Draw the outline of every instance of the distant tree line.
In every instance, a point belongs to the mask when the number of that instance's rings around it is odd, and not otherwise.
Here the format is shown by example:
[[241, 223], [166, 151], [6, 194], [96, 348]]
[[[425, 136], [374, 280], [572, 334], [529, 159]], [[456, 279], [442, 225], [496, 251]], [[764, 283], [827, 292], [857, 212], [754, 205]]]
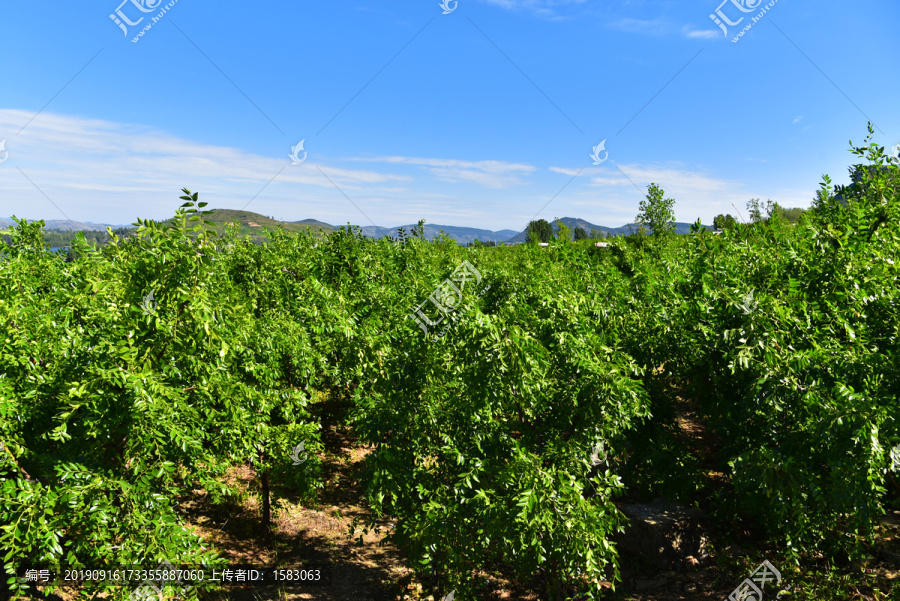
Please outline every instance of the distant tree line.
[[[649, 185], [646, 199], [641, 202], [636, 221], [639, 227], [633, 233], [641, 236], [649, 232], [659, 241], [675, 233], [674, 199], [665, 198], [664, 190], [655, 183]], [[555, 219], [556, 228], [544, 219], [530, 221], [526, 230], [526, 240], [531, 243], [549, 243], [552, 239], [577, 241], [589, 239], [597, 240], [612, 237], [613, 233], [594, 228], [588, 233], [585, 228], [578, 226], [572, 232], [560, 219]], [[763, 205], [757, 197], [747, 202], [747, 209], [751, 223], [767, 223], [774, 217], [795, 224], [799, 223], [808, 210], [800, 208], [785, 208], [770, 200]], [[718, 214], [713, 221], [713, 227], [720, 230], [733, 228], [738, 222], [736, 218], [730, 214]], [[691, 232], [699, 232], [703, 227], [699, 221], [692, 226]]]
[[554, 235], [554, 228], [546, 219], [532, 220], [528, 225], [526, 231], [526, 238], [528, 242], [535, 243], [548, 243], [553, 239], [569, 240], [573, 239], [577, 241], [590, 239], [597, 240], [608, 238], [612, 236], [612, 234], [596, 228], [592, 228], [589, 234], [585, 228], [578, 226], [572, 231], [558, 219], [556, 219], [557, 231]]
[[[106, 231], [88, 230], [90, 231], [70, 231], [44, 230], [44, 240], [47, 246], [54, 248], [70, 247], [73, 241], [79, 233], [84, 234], [87, 243], [93, 246], [104, 246], [109, 243], [110, 237]], [[121, 238], [125, 238], [135, 233], [136, 228], [117, 228], [113, 230], [115, 235]], [[11, 243], [11, 239], [9, 234], [2, 234], [2, 240], [7, 245]]]
[[[799, 224], [807, 210], [802, 208], [784, 208], [769, 199], [764, 206], [757, 197], [747, 202], [746, 207], [749, 215], [750, 223], [757, 223], [759, 222], [768, 223], [773, 216], [793, 224]], [[737, 220], [730, 214], [719, 214], [714, 218], [713, 225], [716, 229], [729, 229], [733, 227], [737, 224]]]

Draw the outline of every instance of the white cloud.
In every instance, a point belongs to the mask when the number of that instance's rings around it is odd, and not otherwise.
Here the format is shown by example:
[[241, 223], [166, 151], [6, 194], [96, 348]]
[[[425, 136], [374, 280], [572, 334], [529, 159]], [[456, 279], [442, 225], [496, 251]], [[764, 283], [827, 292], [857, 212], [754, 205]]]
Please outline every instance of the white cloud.
[[[453, 159], [394, 156], [332, 158], [316, 156], [315, 147], [307, 144], [308, 159], [300, 165], [291, 165], [288, 144], [277, 157], [264, 156], [241, 149], [200, 143], [148, 127], [49, 113], [40, 114], [20, 135], [14, 135], [34, 114], [26, 111], [0, 110], [0, 139], [8, 138], [9, 159], [0, 168], [0, 216], [16, 215], [34, 218], [131, 223], [137, 216], [158, 219], [170, 216], [178, 205], [182, 186], [198, 192], [213, 207], [240, 209], [253, 199], [247, 209], [292, 220], [313, 217], [327, 221], [369, 223], [362, 211], [382, 226], [427, 217], [430, 222], [442, 217], [453, 218], [456, 223], [469, 225], [490, 217], [509, 216], [501, 202], [484, 202], [475, 196], [482, 190], [495, 199], [506, 191], [529, 183], [525, 178], [538, 170], [532, 165], [492, 160], [469, 161]], [[353, 163], [370, 162], [366, 168], [352, 168]], [[460, 186], [448, 191], [447, 182]]]
[[677, 23], [678, 19], [660, 16], [652, 19], [643, 19], [626, 17], [610, 20], [607, 25], [610, 28], [628, 33], [635, 33], [656, 36], [670, 36], [679, 34], [689, 39], [702, 39], [706, 40], [719, 39], [723, 37], [719, 30], [705, 29], [699, 29], [691, 25], [684, 25], [679, 28]]
[[[33, 219], [69, 218], [81, 221], [131, 223], [137, 217], [160, 219], [173, 215], [182, 186], [198, 192], [211, 207], [241, 209], [253, 198], [247, 209], [290, 221], [311, 218], [337, 224], [369, 224], [366, 215], [379, 225], [393, 226], [426, 218], [428, 222], [498, 229], [523, 227], [539, 211], [539, 217], [577, 216], [600, 225], [619, 225], [632, 221], [649, 182], [657, 182], [675, 202], [678, 221], [711, 220], [711, 215], [732, 211], [731, 202], [742, 208], [750, 197], [771, 198], [784, 206], [808, 206], [812, 192], [760, 189], [674, 164], [659, 165], [606, 163], [581, 169], [555, 166], [545, 169], [519, 162], [399, 156], [331, 158], [319, 156], [307, 144], [308, 158], [302, 165], [291, 165], [288, 144], [273, 158], [236, 148], [203, 144], [148, 127], [43, 113], [18, 136], [14, 133], [33, 115], [24, 111], [0, 110], [0, 139], [7, 138], [8, 160], [0, 166], [0, 216], [18, 215]], [[365, 162], [364, 169], [351, 168]]]
[[[611, 7], [605, 6], [601, 9], [595, 6], [587, 5], [587, 0], [479, 0], [480, 2], [515, 12], [526, 11], [538, 16], [553, 20], [563, 20], [573, 16], [571, 9], [566, 15], [561, 14], [565, 8], [583, 5], [588, 9], [587, 13], [600, 22], [604, 22], [609, 28], [630, 33], [639, 33], [653, 35], [668, 35], [676, 32], [678, 28], [675, 19], [660, 16], [652, 19], [644, 19], [629, 17], [613, 17], [609, 14]], [[709, 29], [699, 29], [686, 25], [681, 28], [681, 34], [690, 39], [717, 39], [723, 37], [720, 31]], [[626, 2], [624, 6], [614, 7], [617, 13], [623, 8], [634, 13], [634, 8], [627, 7], [632, 2]]]
[[436, 178], [453, 183], [469, 182], [474, 183], [486, 188], [502, 189], [520, 185], [525, 183], [518, 175], [533, 173], [538, 169], [534, 166], [493, 160], [469, 161], [450, 159], [408, 157], [397, 156], [361, 158], [347, 159], [353, 161], [380, 162], [399, 164], [405, 164], [423, 167]]
[[[131, 222], [135, 216], [158, 218], [171, 215], [182, 186], [199, 191], [206, 201], [223, 208], [240, 208], [264, 188], [263, 198], [297, 198], [301, 196], [313, 200], [331, 200], [336, 195], [346, 201], [334, 185], [347, 192], [377, 192], [380, 185], [412, 180], [409, 175], [370, 170], [353, 170], [316, 160], [314, 153], [301, 165], [291, 165], [286, 145], [283, 157], [267, 157], [235, 148], [198, 143], [147, 127], [42, 112], [21, 134], [15, 135], [34, 114], [25, 111], [0, 110], [0, 139], [7, 138], [8, 159], [0, 168], [0, 215], [33, 211], [46, 218], [57, 218], [61, 212], [76, 220]], [[35, 185], [60, 208], [53, 208]]]
[[[693, 222], [699, 216], [711, 223], [712, 216], [721, 213], [735, 214], [735, 206], [743, 213], [750, 197], [769, 198], [786, 207], [809, 207], [811, 193], [795, 189], [759, 189], [748, 187], [741, 182], [716, 177], [702, 172], [687, 170], [676, 164], [664, 166], [656, 165], [626, 164], [615, 166], [606, 164], [600, 167], [584, 168], [576, 181], [587, 177], [588, 183], [576, 188], [564, 203], [579, 207], [581, 217], [592, 221], [590, 216], [602, 211], [603, 218], [595, 224], [616, 226], [632, 222], [637, 214], [640, 201], [644, 199], [648, 185], [652, 182], [662, 187], [667, 198], [675, 199], [676, 221]], [[571, 176], [577, 174], [579, 169], [552, 167], [550, 171]]]
[[697, 30], [686, 27], [683, 31], [685, 36], [692, 39], [717, 39], [723, 36], [718, 31], [712, 30]]

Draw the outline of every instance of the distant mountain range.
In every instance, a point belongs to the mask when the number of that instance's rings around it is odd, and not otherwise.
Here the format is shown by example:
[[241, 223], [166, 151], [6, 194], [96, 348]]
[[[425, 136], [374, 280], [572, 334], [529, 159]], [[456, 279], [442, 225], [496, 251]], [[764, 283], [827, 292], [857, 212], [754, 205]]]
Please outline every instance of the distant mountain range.
[[[423, 226], [424, 236], [428, 241], [439, 237], [442, 231], [455, 241], [461, 243], [469, 243], [478, 240], [484, 242], [505, 242], [518, 233], [514, 230], [506, 230], [494, 231], [468, 227], [427, 224]], [[391, 228], [372, 226], [363, 226], [359, 229], [364, 236], [375, 238], [387, 236], [394, 238], [398, 237], [400, 228], [404, 229], [408, 236], [417, 224], [408, 224]]]
[[[130, 228], [135, 227], [130, 224], [126, 225], [117, 225], [102, 223], [82, 222], [67, 220], [46, 220], [44, 229], [58, 231], [105, 231], [107, 226], [113, 229], [124, 228]], [[0, 228], [6, 229], [10, 226], [14, 226], [15, 222], [11, 219], [0, 218]], [[36, 220], [29, 220], [30, 223]]]
[[[228, 221], [241, 222], [241, 233], [261, 234], [262, 228], [283, 225], [287, 231], [297, 231], [308, 227], [318, 234], [337, 230], [338, 226], [331, 225], [314, 219], [290, 222], [282, 222], [250, 211], [218, 210], [210, 217], [217, 223]], [[453, 240], [461, 244], [474, 242], [476, 239], [482, 242], [504, 242], [513, 244], [526, 242], [526, 232], [507, 229], [496, 231], [462, 226], [434, 225], [425, 223], [424, 228], [425, 239], [432, 240], [438, 237], [442, 231]], [[47, 220], [45, 230], [68, 231], [105, 231], [106, 227], [114, 229], [135, 227], [131, 224], [123, 225], [63, 220]], [[598, 226], [580, 218], [563, 217], [559, 220], [573, 231], [579, 226], [589, 234], [595, 229], [613, 235], [627, 235], [638, 229], [637, 224], [629, 224], [619, 227]], [[359, 226], [360, 232], [367, 237], [376, 238], [387, 236], [397, 238], [401, 227], [408, 235], [417, 224], [408, 224], [401, 226], [392, 227], [370, 226]], [[676, 232], [680, 234], [686, 234], [690, 232], [691, 223], [675, 222]], [[15, 223], [10, 219], [0, 218], [0, 229], [5, 229]], [[555, 223], [551, 221], [554, 231], [558, 229]], [[704, 228], [712, 229], [710, 225]]]
[[[452, 239], [460, 243], [474, 242], [476, 239], [482, 242], [504, 242], [513, 244], [527, 242], [527, 230], [519, 231], [506, 229], [497, 231], [458, 226], [434, 225], [425, 223], [424, 228], [425, 239], [431, 240], [439, 236], [442, 230]], [[573, 231], [578, 227], [584, 228], [589, 235], [595, 229], [613, 235], [627, 235], [638, 230], [638, 224], [634, 223], [617, 227], [599, 226], [579, 218], [564, 217], [559, 220]], [[417, 224], [409, 224], [392, 228], [374, 226], [361, 226], [359, 231], [368, 237], [379, 238], [384, 236], [397, 237], [399, 228], [403, 228], [408, 235]], [[324, 228], [337, 229], [337, 227], [316, 220], [309, 219], [292, 223], [296, 224], [306, 224]], [[688, 234], [693, 223], [684, 222], [675, 222], [675, 230], [677, 234]], [[552, 222], [554, 233], [558, 230], [556, 223]], [[702, 226], [711, 230], [712, 226]]]

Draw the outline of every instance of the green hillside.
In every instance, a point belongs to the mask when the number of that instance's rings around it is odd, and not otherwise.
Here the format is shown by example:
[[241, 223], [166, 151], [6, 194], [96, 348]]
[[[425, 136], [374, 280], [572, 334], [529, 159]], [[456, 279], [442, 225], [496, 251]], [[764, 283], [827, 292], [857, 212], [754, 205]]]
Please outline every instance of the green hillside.
[[[240, 223], [239, 236], [249, 236], [255, 242], [260, 243], [266, 241], [265, 228], [274, 229], [281, 225], [288, 232], [301, 232], [308, 229], [317, 237], [321, 237], [336, 229], [325, 223], [310, 219], [297, 222], [283, 222], [254, 212], [226, 209], [215, 209], [214, 213], [208, 216], [208, 220], [214, 223], [219, 234], [225, 233], [225, 223]], [[63, 231], [44, 229], [44, 240], [51, 247], [68, 247], [80, 231]], [[104, 246], [109, 243], [109, 237], [105, 230], [81, 230], [89, 243]], [[118, 228], [112, 228], [119, 237], [127, 237], [135, 233], [136, 228]], [[10, 244], [10, 235], [1, 229], [0, 240], [6, 244]]]
[[335, 229], [320, 222], [312, 223], [294, 223], [280, 221], [254, 212], [228, 209], [215, 209], [215, 212], [208, 216], [208, 220], [216, 224], [218, 232], [223, 233], [225, 223], [236, 223], [240, 224], [239, 236], [249, 236], [257, 242], [265, 239], [265, 228], [274, 229], [280, 226], [290, 232], [300, 232], [308, 229], [316, 236], [322, 236]]

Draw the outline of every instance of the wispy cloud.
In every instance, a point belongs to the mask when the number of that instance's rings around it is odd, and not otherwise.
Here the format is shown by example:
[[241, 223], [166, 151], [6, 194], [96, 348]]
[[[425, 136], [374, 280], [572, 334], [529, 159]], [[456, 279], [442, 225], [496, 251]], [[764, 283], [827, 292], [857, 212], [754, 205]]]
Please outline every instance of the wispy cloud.
[[693, 29], [689, 27], [685, 27], [682, 31], [687, 38], [694, 39], [717, 39], [723, 37], [720, 32], [713, 30], [701, 30]]
[[[702, 172], [685, 169], [679, 165], [662, 166], [658, 165], [622, 164], [617, 167], [607, 165], [582, 169], [581, 174], [589, 182], [572, 193], [566, 203], [584, 208], [583, 214], [589, 214], [602, 205], [609, 221], [602, 225], [619, 225], [633, 221], [649, 184], [656, 183], [664, 189], [666, 196], [675, 200], [676, 221], [694, 221], [697, 217], [725, 213], [735, 213], [732, 204], [743, 210], [748, 200], [755, 197], [776, 199], [782, 206], [790, 207], [795, 206], [808, 207], [811, 194], [795, 189], [758, 190], [739, 181], [724, 179]], [[570, 168], [552, 167], [550, 171], [571, 176], [580, 170]]]
[[[325, 220], [365, 222], [357, 209], [347, 202], [344, 193], [376, 221], [392, 224], [395, 219], [417, 220], [426, 214], [431, 221], [442, 216], [464, 222], [504, 213], [474, 198], [472, 192], [493, 190], [492, 194], [530, 184], [525, 178], [539, 170], [533, 165], [492, 160], [475, 161], [400, 156], [331, 158], [318, 156], [307, 143], [308, 158], [302, 165], [291, 165], [286, 144], [281, 156], [265, 156], [237, 148], [200, 143], [145, 126], [45, 113], [18, 137], [14, 134], [32, 115], [26, 111], [0, 110], [0, 139], [7, 138], [10, 157], [0, 168], [0, 216], [29, 212], [28, 218], [61, 218], [58, 212], [15, 167], [20, 168], [72, 219], [129, 223], [136, 217], [161, 218], [172, 215], [182, 186], [199, 192], [212, 207], [240, 209], [253, 199], [247, 210], [296, 215], [297, 219], [313, 217]], [[455, 183], [461, 187], [450, 192], [435, 192], [435, 182]], [[365, 168], [352, 168], [352, 164], [369, 163]], [[505, 193], [499, 193], [498, 204], [503, 205]]]
[[691, 25], [678, 26], [678, 19], [662, 16], [651, 19], [643, 19], [628, 17], [624, 17], [607, 21], [607, 27], [623, 32], [640, 34], [659, 37], [664, 36], [675, 36], [679, 34], [688, 39], [719, 39], [723, 37], [720, 31], [709, 29], [699, 29]]
[[[636, 164], [620, 165], [621, 170], [639, 186], [645, 187], [651, 182], [659, 183], [669, 194], [694, 195], [700, 194], [719, 193], [735, 188], [736, 182], [720, 179], [701, 173], [673, 167], [648, 166]], [[609, 175], [598, 175], [591, 178], [591, 185], [597, 186], [614, 185], [621, 185], [620, 180], [624, 179], [618, 170], [612, 170]], [[626, 185], [632, 185], [626, 180]]]
[[[319, 198], [333, 198], [335, 187], [314, 165], [320, 166], [330, 179], [347, 191], [378, 191], [379, 185], [411, 180], [410, 175], [346, 168], [315, 160], [315, 153], [302, 165], [291, 165], [285, 146], [283, 158], [263, 156], [240, 149], [199, 143], [144, 126], [44, 113], [19, 136], [3, 133], [17, 131], [32, 115], [26, 111], [0, 110], [0, 138], [6, 137], [10, 155], [0, 174], [0, 214], [9, 214], [26, 206], [31, 198], [43, 205], [47, 201], [15, 168], [20, 169], [64, 209], [78, 205], [83, 210], [101, 206], [115, 206], [114, 212], [130, 220], [137, 214], [152, 217], [171, 212], [172, 200], [183, 186], [203, 192], [207, 200], [225, 208], [240, 208], [265, 187], [275, 197], [298, 197], [300, 188], [308, 195], [311, 188], [318, 191]], [[277, 181], [267, 185], [277, 173]]]
[[[480, 2], [515, 12], [528, 12], [534, 15], [552, 20], [562, 20], [574, 16], [575, 12], [572, 8], [584, 5], [586, 10], [579, 11], [579, 15], [588, 14], [599, 23], [603, 23], [608, 28], [629, 33], [636, 33], [655, 36], [671, 35], [680, 33], [690, 39], [717, 39], [722, 37], [721, 32], [711, 29], [699, 29], [690, 25], [678, 26], [679, 19], [665, 16], [658, 16], [651, 19], [643, 19], [630, 16], [612, 16], [611, 11], [621, 14], [626, 11], [633, 14], [638, 10], [636, 6], [627, 6], [633, 3], [628, 1], [625, 6], [597, 8], [587, 4], [587, 0], [479, 0]], [[671, 10], [670, 6], [663, 6], [663, 10]]]
[[361, 158], [352, 158], [347, 160], [413, 165], [423, 167], [439, 180], [455, 183], [467, 182], [477, 184], [486, 188], [499, 189], [522, 185], [526, 183], [518, 175], [533, 173], [538, 169], [530, 165], [492, 160], [476, 161], [469, 161], [450, 159], [408, 157], [397, 156]]
[[555, 166], [546, 168], [520, 162], [406, 156], [332, 157], [317, 155], [313, 146], [306, 146], [311, 154], [303, 165], [290, 165], [288, 144], [268, 157], [238, 148], [200, 143], [150, 127], [48, 113], [35, 120], [20, 137], [14, 134], [32, 115], [26, 111], [0, 110], [0, 139], [8, 138], [9, 159], [0, 168], [0, 217], [14, 214], [31, 218], [60, 219], [59, 211], [16, 169], [21, 169], [67, 216], [75, 220], [131, 223], [137, 216], [156, 219], [169, 217], [180, 202], [176, 199], [182, 186], [197, 191], [211, 207], [241, 209], [253, 198], [247, 209], [289, 220], [313, 218], [332, 223], [367, 223], [360, 210], [380, 225], [412, 224], [424, 217], [430, 222], [502, 229], [523, 227], [543, 206], [548, 218], [554, 215], [578, 216], [605, 226], [631, 222], [650, 182], [659, 183], [676, 202], [676, 215], [681, 222], [732, 210], [731, 202], [742, 207], [750, 197], [772, 198], [785, 206], [808, 206], [808, 199], [793, 191], [763, 190], [675, 164], [630, 164], [590, 166], [583, 169]]

